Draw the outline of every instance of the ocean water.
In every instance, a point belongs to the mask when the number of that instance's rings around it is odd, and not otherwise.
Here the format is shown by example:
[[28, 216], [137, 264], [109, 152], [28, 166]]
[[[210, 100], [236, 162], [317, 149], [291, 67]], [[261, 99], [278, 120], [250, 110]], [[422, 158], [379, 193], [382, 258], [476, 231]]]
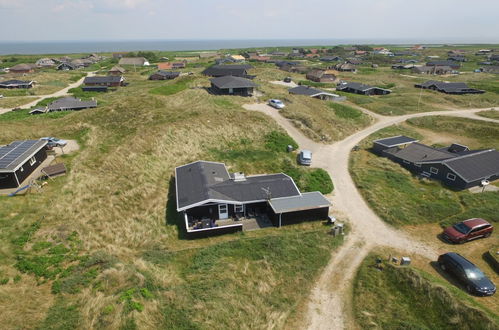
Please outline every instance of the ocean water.
[[119, 41], [45, 41], [23, 42], [4, 42], [0, 41], [0, 55], [21, 54], [57, 54], [80, 53], [105, 52], [134, 51], [144, 50], [159, 51], [182, 51], [232, 49], [237, 48], [301, 46], [332, 46], [342, 44], [403, 44], [426, 43], [435, 43], [452, 42], [452, 40], [442, 40], [424, 41], [397, 39], [259, 39], [249, 39], [247, 40], [141, 40]]

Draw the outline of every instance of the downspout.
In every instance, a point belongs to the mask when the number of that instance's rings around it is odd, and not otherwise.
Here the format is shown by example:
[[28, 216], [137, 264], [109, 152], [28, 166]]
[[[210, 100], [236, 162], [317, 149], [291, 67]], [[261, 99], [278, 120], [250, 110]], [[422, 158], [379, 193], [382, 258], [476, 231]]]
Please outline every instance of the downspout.
[[281, 219], [282, 213], [279, 213], [279, 229], [281, 226]]

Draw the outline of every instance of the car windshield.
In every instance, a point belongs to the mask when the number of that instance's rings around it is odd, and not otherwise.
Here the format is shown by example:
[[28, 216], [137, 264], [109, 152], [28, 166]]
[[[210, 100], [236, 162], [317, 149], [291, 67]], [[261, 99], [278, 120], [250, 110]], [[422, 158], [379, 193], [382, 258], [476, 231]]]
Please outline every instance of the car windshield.
[[483, 272], [477, 268], [472, 268], [474, 269], [469, 268], [467, 269], [465, 269], [466, 277], [469, 279], [475, 279], [477, 280], [485, 278], [485, 276]]
[[462, 222], [453, 226], [456, 230], [464, 234], [467, 234], [471, 229], [463, 223]]

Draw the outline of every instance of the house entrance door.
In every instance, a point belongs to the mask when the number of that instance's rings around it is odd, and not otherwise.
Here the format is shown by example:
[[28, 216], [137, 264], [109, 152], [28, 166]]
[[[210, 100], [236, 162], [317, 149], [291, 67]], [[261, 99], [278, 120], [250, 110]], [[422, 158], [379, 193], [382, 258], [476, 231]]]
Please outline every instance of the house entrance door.
[[220, 204], [218, 205], [219, 213], [219, 219], [227, 219], [228, 217], [228, 205], [226, 204]]

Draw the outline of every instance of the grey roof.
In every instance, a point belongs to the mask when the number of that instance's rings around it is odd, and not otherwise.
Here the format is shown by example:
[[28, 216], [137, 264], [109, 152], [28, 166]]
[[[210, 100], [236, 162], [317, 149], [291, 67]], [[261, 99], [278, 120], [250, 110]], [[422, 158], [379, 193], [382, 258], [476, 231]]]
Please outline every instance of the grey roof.
[[11, 80], [6, 80], [8, 81], [4, 81], [0, 82], [0, 87], [12, 87], [16, 86], [29, 85], [33, 84], [33, 81], [12, 80]]
[[[293, 180], [288, 176], [284, 174], [278, 174], [249, 176], [243, 181], [234, 180], [228, 172], [224, 164], [220, 163], [203, 161], [199, 161], [185, 165], [176, 168], [176, 178], [177, 210], [182, 211], [212, 201], [235, 203], [240, 203], [262, 201], [272, 198], [295, 196], [299, 196], [300, 193]], [[265, 192], [270, 191], [270, 196]]]
[[118, 64], [121, 65], [137, 65], [144, 66], [147, 61], [148, 60], [143, 57], [121, 57]]
[[448, 66], [453, 67], [460, 66], [459, 63], [457, 63], [453, 61], [439, 60], [441, 61], [431, 61], [426, 63], [427, 66]]
[[386, 147], [393, 147], [405, 144], [414, 143], [412, 142], [417, 142], [418, 140], [406, 136], [400, 135], [401, 136], [396, 136], [387, 138], [379, 139], [372, 142], [382, 145]]
[[219, 77], [211, 79], [210, 78], [210, 82], [218, 88], [220, 89], [237, 88], [247, 88], [256, 87], [257, 85], [251, 81], [251, 80], [240, 77], [232, 76], [221, 76], [223, 77]]
[[37, 140], [27, 140], [23, 141], [15, 141], [8, 145], [0, 147], [0, 172], [11, 172], [15, 171], [22, 165], [30, 158], [47, 144], [47, 141]]
[[73, 97], [66, 97], [54, 101], [48, 105], [48, 111], [69, 110], [76, 110], [88, 108], [93, 108], [97, 106], [97, 100], [83, 101]]
[[442, 162], [467, 182], [471, 182], [479, 180], [486, 179], [490, 177], [499, 175], [499, 152], [493, 149], [490, 149], [458, 157]]
[[301, 193], [301, 196], [295, 196], [270, 199], [269, 204], [273, 210], [276, 214], [300, 211], [326, 207], [329, 207], [331, 204], [329, 200], [324, 197], [321, 193], [316, 191], [316, 192]]
[[337, 85], [337, 90], [341, 90], [340, 91], [347, 88], [360, 91], [366, 91], [372, 89], [385, 90], [390, 91], [387, 89], [385, 89], [360, 83], [354, 82], [345, 82]]
[[83, 83], [85, 84], [89, 84], [115, 83], [119, 83], [123, 80], [122, 76], [94, 76], [90, 77], [85, 78]]
[[414, 142], [404, 148], [400, 149], [396, 147], [386, 150], [385, 152], [393, 155], [400, 159], [408, 161], [413, 163], [417, 162], [440, 161], [446, 159], [453, 158], [457, 156], [455, 153], [451, 153], [447, 151], [436, 149], [426, 145], [416, 142]]
[[108, 71], [111, 72], [117, 72], [124, 73], [126, 70], [123, 68], [119, 66], [114, 66]]
[[325, 93], [324, 91], [311, 87], [303, 85], [301, 85], [296, 87], [295, 87], [288, 90], [289, 93], [294, 94], [311, 96], [323, 93]]
[[444, 82], [431, 80], [421, 84], [416, 84], [415, 87], [420, 88], [425, 88], [423, 89], [430, 88], [435, 89], [441, 92], [450, 93], [483, 93], [484, 91], [476, 89], [470, 88], [466, 83], [462, 82]]
[[205, 69], [202, 73], [205, 75], [217, 77], [222, 76], [247, 76], [247, 71], [254, 67], [248, 64], [244, 64], [242, 65], [214, 65]]
[[160, 70], [150, 75], [152, 76], [157, 75], [165, 77], [178, 77], [180, 74], [180, 72], [173, 72], [161, 70]]

